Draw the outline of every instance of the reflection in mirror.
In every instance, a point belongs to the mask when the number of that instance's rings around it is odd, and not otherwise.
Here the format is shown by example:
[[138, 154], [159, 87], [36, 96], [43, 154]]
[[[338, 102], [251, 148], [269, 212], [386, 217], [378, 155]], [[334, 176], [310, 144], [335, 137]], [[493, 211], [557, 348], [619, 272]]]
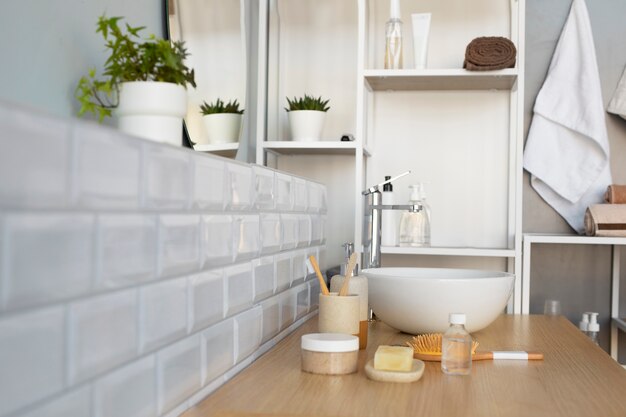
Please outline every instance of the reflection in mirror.
[[196, 89], [188, 89], [188, 109], [185, 122], [190, 141], [195, 144], [208, 144], [209, 140], [200, 107], [203, 102], [215, 103], [218, 98], [226, 103], [235, 99], [245, 111], [243, 119], [247, 118], [246, 91], [247, 68], [245, 2], [241, 0], [166, 0], [168, 15], [168, 26], [170, 39], [184, 41], [190, 55], [187, 59], [187, 65], [195, 69]]

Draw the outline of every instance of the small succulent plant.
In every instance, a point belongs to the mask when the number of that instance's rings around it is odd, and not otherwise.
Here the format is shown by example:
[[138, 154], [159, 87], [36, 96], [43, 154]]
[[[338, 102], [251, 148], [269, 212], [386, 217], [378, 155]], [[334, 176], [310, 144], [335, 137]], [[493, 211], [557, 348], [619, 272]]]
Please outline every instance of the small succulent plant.
[[299, 98], [295, 97], [291, 101], [288, 97], [286, 98], [289, 105], [289, 107], [284, 109], [288, 112], [300, 110], [311, 110], [327, 112], [331, 108], [327, 105], [330, 100], [322, 100], [322, 97], [315, 98], [306, 94], [304, 96]]
[[206, 101], [200, 106], [200, 110], [203, 115], [217, 114], [222, 113], [226, 113], [243, 114], [245, 109], [239, 109], [239, 104], [237, 100], [231, 101], [225, 104], [222, 100], [218, 98], [214, 103], [206, 103]]

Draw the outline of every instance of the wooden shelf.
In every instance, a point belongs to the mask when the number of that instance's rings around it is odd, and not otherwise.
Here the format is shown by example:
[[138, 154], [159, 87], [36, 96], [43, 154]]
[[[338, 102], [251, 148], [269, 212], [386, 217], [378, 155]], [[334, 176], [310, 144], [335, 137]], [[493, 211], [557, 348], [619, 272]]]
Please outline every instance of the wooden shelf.
[[380, 249], [383, 254], [420, 255], [456, 256], [481, 257], [515, 258], [515, 250], [511, 249], [487, 248], [457, 247], [413, 247], [385, 246]]
[[231, 158], [235, 157], [239, 148], [239, 143], [216, 144], [212, 144], [194, 145], [194, 150], [201, 152], [205, 152], [212, 153], [217, 155]]
[[508, 69], [489, 71], [469, 71], [462, 69], [431, 69], [421, 70], [405, 69], [403, 70], [365, 70], [364, 75], [368, 88], [374, 91], [402, 91], [425, 90], [511, 90], [517, 81], [517, 69]]
[[[265, 141], [262, 145], [264, 150], [278, 154], [285, 155], [355, 155], [360, 146], [354, 141], [346, 142], [326, 140], [314, 142], [276, 141]], [[363, 150], [363, 156], [371, 156], [371, 151], [364, 145]]]

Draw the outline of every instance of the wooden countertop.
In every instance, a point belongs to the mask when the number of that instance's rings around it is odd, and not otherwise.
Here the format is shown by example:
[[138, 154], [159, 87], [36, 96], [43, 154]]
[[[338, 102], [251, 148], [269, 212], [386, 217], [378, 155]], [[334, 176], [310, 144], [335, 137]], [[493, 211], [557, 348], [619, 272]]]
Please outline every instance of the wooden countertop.
[[363, 371], [364, 363], [372, 357], [378, 345], [403, 343], [411, 336], [397, 332], [381, 322], [370, 323], [368, 350], [359, 352], [359, 373], [346, 376], [325, 376], [308, 374], [300, 371], [300, 336], [317, 331], [317, 316], [310, 320], [214, 393], [185, 413], [182, 417], [307, 416], [354, 416], [409, 417], [500, 416], [567, 417], [584, 416], [595, 417], [626, 416], [626, 371], [563, 317], [503, 315], [489, 327], [473, 335], [482, 350], [533, 350], [545, 353], [545, 361], [485, 361], [473, 363], [471, 376], [447, 376], [441, 372], [439, 363], [426, 363], [425, 373], [419, 381], [407, 385], [369, 381]]

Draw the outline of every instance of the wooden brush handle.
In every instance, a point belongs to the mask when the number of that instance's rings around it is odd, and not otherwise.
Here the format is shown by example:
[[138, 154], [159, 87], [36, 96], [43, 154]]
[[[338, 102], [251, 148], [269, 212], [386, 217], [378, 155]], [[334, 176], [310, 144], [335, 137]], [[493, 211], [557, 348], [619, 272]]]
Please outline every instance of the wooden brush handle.
[[349, 281], [351, 277], [357, 261], [357, 253], [353, 252], [349, 259], [345, 275], [345, 279], [341, 288], [338, 295], [340, 296], [344, 296], [348, 295]]
[[315, 256], [311, 255], [309, 258], [309, 260], [315, 271], [317, 277], [319, 281], [322, 294], [327, 295], [330, 293], [327, 286], [325, 281], [322, 275], [316, 260]]

